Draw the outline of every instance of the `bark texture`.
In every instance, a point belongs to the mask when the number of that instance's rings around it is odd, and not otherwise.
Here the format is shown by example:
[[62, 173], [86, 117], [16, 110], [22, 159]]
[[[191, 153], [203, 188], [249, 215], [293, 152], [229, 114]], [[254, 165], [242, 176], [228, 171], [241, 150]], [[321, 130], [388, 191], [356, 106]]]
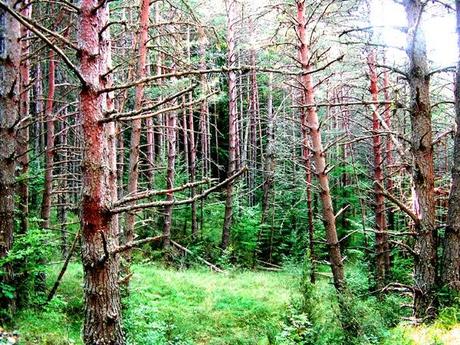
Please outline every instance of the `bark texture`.
[[[306, 126], [308, 129], [312, 147], [314, 161], [319, 184], [323, 216], [323, 220], [325, 227], [330, 262], [333, 275], [334, 284], [337, 290], [342, 291], [345, 287], [345, 283], [344, 270], [338, 237], [336, 229], [335, 217], [329, 185], [326, 161], [319, 125], [318, 115], [315, 107], [308, 107], [306, 110]], [[314, 91], [312, 77], [310, 73], [311, 69], [308, 41], [306, 30], [305, 7], [305, 1], [296, 1], [297, 9], [297, 33], [299, 40], [299, 55], [302, 66], [302, 71], [307, 72], [300, 77], [300, 82], [303, 87], [304, 96], [302, 97], [305, 104], [315, 104]]]
[[420, 20], [424, 6], [420, 0], [405, 0], [404, 4], [408, 21], [407, 46], [406, 50], [409, 60], [408, 80], [410, 89], [410, 113], [412, 134], [411, 139], [411, 149], [413, 156], [413, 169], [414, 197], [419, 204], [418, 221], [415, 225], [417, 234], [415, 242], [415, 298], [414, 307], [415, 317], [422, 319], [433, 317], [436, 309], [434, 301], [434, 290], [436, 285], [437, 246], [436, 235], [435, 212], [434, 177], [434, 169], [432, 135], [431, 110], [429, 88], [430, 83], [428, 69], [425, 38], [420, 25]]
[[[373, 145], [374, 165], [374, 198], [375, 223], [376, 257], [375, 265], [376, 273], [377, 288], [380, 289], [384, 288], [387, 274], [386, 269], [387, 241], [385, 211], [385, 199], [382, 188], [384, 181], [383, 169], [382, 142], [380, 132], [381, 127], [378, 115], [378, 107], [374, 106], [372, 114]], [[368, 56], [369, 75], [370, 83], [370, 90], [372, 101], [378, 103], [378, 77], [376, 67], [376, 56], [375, 51], [371, 51]]]
[[[129, 168], [128, 194], [136, 192], [138, 188], [139, 172], [141, 129], [142, 123], [142, 119], [136, 119], [132, 121]], [[150, 4], [148, 0], [141, 0], [140, 9], [140, 24], [138, 41], [139, 47], [139, 57], [137, 74], [137, 78], [142, 79], [145, 75], [146, 69], [147, 47], [149, 16], [149, 8]], [[134, 236], [135, 212], [128, 212], [126, 215], [125, 242], [133, 242]], [[138, 110], [142, 108], [144, 93], [144, 88], [143, 84], [138, 84], [135, 89], [135, 110]], [[125, 252], [125, 257], [128, 262], [128, 266], [131, 259], [131, 251], [129, 250]]]
[[[237, 157], [236, 148], [237, 132], [236, 128], [237, 114], [237, 94], [236, 75], [235, 71], [228, 71], [228, 78], [229, 100], [229, 152], [227, 176], [229, 177], [233, 175], [236, 170], [236, 161]], [[236, 10], [236, 0], [226, 0], [227, 20], [227, 42], [228, 46], [227, 67], [232, 68], [236, 67], [235, 34], [235, 27], [237, 19]], [[227, 185], [226, 192], [226, 199], [224, 219], [221, 246], [224, 250], [228, 246], [230, 239], [230, 233], [232, 224], [233, 210], [233, 192], [234, 182], [230, 181]]]
[[[172, 111], [167, 114], [166, 122], [167, 128], [168, 156], [166, 178], [166, 189], [170, 190], [174, 188], [175, 171], [176, 151], [177, 129], [176, 131], [177, 123], [177, 114]], [[173, 205], [169, 205], [164, 208], [163, 242], [163, 247], [167, 249], [170, 245], [171, 229]], [[174, 193], [171, 192], [166, 195], [166, 201], [172, 202], [174, 199]]]
[[[30, 80], [30, 59], [22, 58], [20, 66], [20, 71], [21, 89], [19, 109], [20, 116], [22, 123], [21, 128], [17, 134], [17, 151], [19, 171], [20, 178], [19, 178], [17, 191], [19, 196], [19, 206], [18, 204], [20, 223], [20, 233], [26, 233], [28, 228], [29, 192], [28, 184], [29, 156], [28, 151], [29, 145], [29, 121], [27, 119], [30, 112], [30, 90], [29, 86]], [[29, 31], [23, 26], [21, 26], [21, 37], [25, 39], [21, 43], [21, 53], [22, 57], [28, 56], [30, 50], [28, 41]], [[20, 12], [25, 17], [30, 18], [32, 13], [32, 6], [28, 0], [24, 0], [22, 4], [25, 8]]]
[[[0, 85], [0, 195], [0, 260], [4, 258], [9, 252], [11, 248], [13, 240], [14, 216], [15, 160], [16, 146], [16, 135], [15, 124], [18, 120], [19, 92], [19, 75], [20, 53], [19, 37], [20, 31], [19, 23], [8, 14], [0, 7], [0, 74], [2, 78]], [[8, 316], [8, 314], [14, 310], [14, 298], [0, 297], [0, 321]], [[9, 264], [5, 264], [0, 269], [4, 273], [0, 275], [0, 283], [5, 284], [11, 284], [13, 279], [13, 273], [12, 268]], [[7, 5], [12, 6], [15, 2], [7, 0]]]
[[267, 221], [273, 190], [274, 182], [275, 166], [276, 162], [275, 157], [275, 117], [273, 110], [273, 74], [270, 72], [268, 82], [268, 90], [267, 113], [267, 140], [265, 156], [264, 179], [263, 188], [262, 211], [261, 223], [263, 224]]
[[99, 34], [109, 20], [109, 12], [107, 3], [101, 6], [97, 0], [82, 0], [79, 16], [78, 43], [81, 49], [80, 58], [80, 71], [85, 81], [80, 94], [80, 113], [83, 130], [83, 152], [82, 171], [83, 183], [81, 213], [82, 229], [82, 260], [84, 271], [85, 316], [83, 337], [85, 344], [116, 345], [125, 343], [122, 330], [121, 307], [118, 283], [119, 266], [117, 257], [109, 253], [118, 243], [112, 215], [108, 212], [114, 193], [111, 189], [111, 176], [116, 176], [112, 166], [108, 161], [110, 148], [104, 126], [101, 122], [106, 105], [106, 97], [98, 92], [105, 83], [100, 73], [107, 71], [107, 50], [110, 46], [108, 29]]
[[52, 192], [53, 170], [54, 154], [54, 149], [55, 129], [53, 109], [55, 89], [55, 76], [56, 64], [53, 50], [49, 50], [49, 57], [48, 80], [48, 94], [45, 108], [46, 130], [46, 141], [45, 164], [45, 176], [41, 212], [41, 217], [42, 221], [41, 224], [42, 228], [48, 229], [50, 226], [51, 198]]
[[[190, 161], [189, 163], [190, 181], [193, 185], [196, 179], [196, 153], [195, 132], [193, 112], [193, 108], [191, 105], [188, 111], [188, 128], [189, 136], [188, 134], [189, 145], [189, 149]], [[195, 200], [190, 204], [191, 208], [191, 218], [192, 236], [196, 238], [198, 234], [197, 209]], [[193, 199], [196, 193], [195, 187], [191, 187], [190, 192], [190, 197]], [[191, 92], [189, 95], [189, 102], [192, 103], [193, 99], [193, 95]]]

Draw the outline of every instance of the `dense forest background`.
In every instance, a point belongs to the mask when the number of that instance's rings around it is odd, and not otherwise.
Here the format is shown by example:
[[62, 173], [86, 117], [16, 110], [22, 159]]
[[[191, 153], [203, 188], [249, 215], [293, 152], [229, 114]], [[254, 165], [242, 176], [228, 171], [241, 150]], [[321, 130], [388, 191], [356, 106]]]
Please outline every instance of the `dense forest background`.
[[458, 47], [460, 43], [460, 1], [384, 0], [209, 1], [187, 0], [119, 1], [93, 0], [0, 0], [0, 344], [183, 344], [451, 344], [460, 343], [460, 133], [460, 72]]

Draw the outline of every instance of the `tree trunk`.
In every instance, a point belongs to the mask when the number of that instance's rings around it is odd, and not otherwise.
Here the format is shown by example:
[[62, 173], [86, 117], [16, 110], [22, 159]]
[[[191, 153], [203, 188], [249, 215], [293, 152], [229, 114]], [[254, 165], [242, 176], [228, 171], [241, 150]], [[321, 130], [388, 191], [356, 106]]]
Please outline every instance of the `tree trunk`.
[[[196, 148], [194, 128], [193, 108], [191, 105], [188, 112], [189, 147], [190, 157], [190, 162], [189, 166], [190, 172], [190, 182], [193, 184], [196, 178]], [[198, 235], [197, 212], [196, 203], [194, 200], [191, 205], [191, 218], [192, 236], [196, 238]], [[192, 199], [195, 197], [196, 192], [195, 187], [191, 187], [190, 191], [190, 195]], [[189, 95], [189, 102], [192, 103], [193, 99], [193, 95], [191, 92]]]
[[[18, 184], [19, 205], [20, 231], [23, 235], [26, 233], [28, 228], [29, 192], [28, 184], [29, 156], [28, 152], [29, 146], [29, 125], [30, 121], [26, 120], [21, 125], [23, 128], [18, 131], [17, 138], [17, 152], [20, 178]], [[30, 59], [26, 58], [21, 61], [20, 68], [21, 84], [19, 111], [21, 120], [27, 119], [30, 112], [30, 90], [29, 86], [30, 80]], [[32, 13], [32, 5], [26, 0], [22, 2], [25, 7], [22, 11], [23, 16], [30, 18]], [[29, 53], [29, 41], [26, 39], [21, 42], [21, 56], [26, 57]], [[29, 38], [29, 30], [21, 25], [21, 38]]]
[[[311, 163], [311, 153], [309, 147], [309, 142], [308, 131], [309, 127], [306, 111], [305, 109], [301, 109], [301, 134], [302, 144], [301, 151], [302, 159], [305, 170], [307, 200], [308, 228], [309, 247], [310, 271], [310, 282], [315, 284], [315, 272], [316, 260], [314, 250], [314, 235], [313, 214], [312, 199], [311, 182], [312, 184], [311, 171], [312, 168]], [[302, 92], [301, 103], [306, 104], [305, 96]]]
[[273, 110], [273, 88], [272, 84], [273, 74], [270, 72], [268, 82], [268, 93], [267, 116], [267, 139], [265, 159], [265, 167], [264, 171], [265, 177], [263, 187], [262, 212], [261, 224], [264, 224], [267, 220], [270, 207], [270, 202], [272, 194], [274, 182], [275, 166], [276, 163], [275, 158], [275, 133], [274, 129], [275, 123], [275, 118]]
[[[206, 176], [210, 173], [210, 165], [209, 138], [209, 134], [208, 129], [209, 125], [209, 115], [208, 102], [205, 97], [200, 104], [200, 123], [201, 145], [202, 169], [202, 173], [203, 177]], [[199, 41], [200, 69], [206, 69], [206, 44], [207, 42], [204, 30], [201, 26], [198, 29]], [[208, 91], [207, 81], [207, 77], [204, 73], [200, 75], [201, 92], [205, 95]]]
[[434, 179], [434, 169], [432, 135], [431, 112], [429, 88], [429, 79], [425, 40], [424, 35], [419, 25], [420, 19], [423, 9], [422, 0], [406, 0], [404, 4], [408, 21], [407, 46], [406, 50], [409, 60], [408, 80], [410, 89], [410, 114], [412, 131], [411, 146], [413, 157], [413, 177], [415, 197], [421, 210], [418, 214], [419, 220], [414, 226], [417, 233], [415, 244], [415, 251], [417, 256], [415, 260], [415, 316], [422, 319], [434, 316], [436, 310], [434, 291], [436, 283], [437, 248], [435, 214]]
[[[394, 162], [393, 155], [393, 143], [389, 135], [386, 139], [385, 152], [385, 157], [387, 174], [386, 183], [386, 190], [393, 194], [394, 185], [393, 180], [393, 166]], [[389, 75], [389, 71], [386, 69], [384, 72], [384, 82], [383, 86], [384, 90], [384, 98], [385, 102], [388, 102], [385, 106], [384, 119], [387, 127], [390, 131], [392, 127], [391, 115], [392, 115], [390, 110], [391, 106], [389, 102], [391, 102], [390, 91]], [[388, 207], [387, 216], [388, 222], [387, 227], [391, 230], [395, 230], [395, 212], [393, 207]], [[391, 248], [387, 234], [386, 245], [386, 271], [390, 273], [391, 265], [391, 260], [390, 256]], [[392, 112], [396, 115], [396, 109]]]
[[[389, 135], [386, 139], [385, 153], [385, 157], [387, 174], [386, 185], [386, 189], [392, 194], [394, 186], [393, 179], [393, 166], [394, 162], [393, 155], [393, 143]], [[391, 102], [390, 91], [389, 75], [389, 71], [386, 69], [384, 72], [384, 86], [383, 84], [384, 98], [385, 102]], [[391, 115], [391, 105], [387, 104], [385, 107], [384, 117], [387, 128], [391, 130], [392, 126]], [[394, 210], [390, 207], [388, 211], [388, 226], [390, 230], [395, 230]]]
[[[177, 134], [176, 130], [177, 122], [177, 114], [173, 111], [168, 113], [166, 118], [167, 120], [166, 127], [167, 125], [168, 155], [166, 178], [166, 189], [170, 189], [174, 188], [175, 171], [176, 149], [176, 140]], [[173, 205], [167, 205], [164, 210], [163, 241], [163, 248], [167, 249], [170, 245], [171, 229]], [[174, 201], [174, 194], [169, 192], [166, 196], [166, 201]]]
[[116, 345], [125, 343], [122, 330], [121, 307], [118, 280], [119, 267], [117, 256], [108, 253], [117, 245], [117, 238], [112, 215], [108, 212], [114, 193], [111, 189], [110, 176], [115, 176], [107, 156], [110, 149], [104, 126], [101, 122], [106, 105], [106, 96], [98, 92], [103, 86], [101, 74], [107, 70], [107, 50], [110, 46], [108, 41], [109, 29], [100, 34], [109, 19], [109, 11], [107, 2], [102, 5], [96, 0], [82, 0], [79, 14], [78, 41], [80, 48], [80, 72], [85, 81], [80, 93], [80, 113], [83, 131], [83, 153], [82, 168], [83, 182], [81, 212], [82, 242], [82, 261], [84, 272], [85, 316], [83, 336], [85, 344]]
[[50, 226], [51, 198], [52, 190], [53, 173], [54, 153], [54, 145], [55, 129], [53, 109], [55, 89], [55, 67], [56, 69], [54, 51], [50, 49], [49, 54], [48, 87], [48, 94], [45, 108], [46, 130], [45, 174], [44, 186], [41, 213], [41, 227], [47, 230]]
[[[319, 184], [321, 201], [323, 208], [323, 219], [325, 227], [330, 263], [333, 275], [334, 285], [338, 291], [342, 291], [345, 287], [345, 281], [343, 265], [339, 242], [336, 229], [335, 219], [329, 185], [325, 155], [323, 148], [318, 116], [315, 107], [308, 107], [306, 110], [307, 113], [306, 122], [311, 140], [315, 165]], [[306, 73], [300, 77], [300, 82], [303, 87], [304, 96], [302, 97], [305, 104], [314, 104], [314, 92], [312, 78], [311, 74], [308, 73], [311, 69], [308, 42], [306, 30], [306, 22], [304, 14], [305, 8], [305, 0], [297, 1], [297, 34], [300, 41], [299, 50], [299, 55], [302, 68]]]
[[[8, 14], [0, 7], [0, 72], [2, 76], [2, 81], [0, 85], [0, 199], [0, 260], [7, 256], [13, 243], [14, 213], [15, 157], [16, 149], [16, 131], [14, 126], [18, 119], [19, 93], [19, 76], [20, 54], [19, 36], [20, 32], [19, 23]], [[15, 304], [15, 299], [3, 295], [0, 299], [0, 322], [8, 318], [14, 310]], [[13, 278], [13, 272], [10, 264], [5, 264], [0, 269], [3, 273], [0, 276], [0, 284], [11, 285]], [[5, 4], [12, 6], [14, 1], [7, 0]]]
[[248, 204], [251, 208], [255, 203], [255, 175], [257, 164], [257, 118], [258, 114], [257, 112], [258, 108], [257, 106], [258, 100], [257, 93], [258, 91], [256, 69], [255, 71], [256, 63], [256, 52], [254, 48], [250, 48], [250, 52], [251, 66], [253, 67], [248, 80], [249, 104], [249, 125], [248, 123], [249, 130], [248, 151]]
[[[136, 192], [138, 188], [140, 153], [140, 144], [142, 120], [140, 119], [136, 119], [132, 121], [132, 126], [130, 150], [129, 168], [128, 195]], [[141, 0], [140, 9], [140, 16], [138, 44], [139, 46], [139, 57], [137, 74], [137, 78], [141, 79], [145, 76], [147, 52], [148, 29], [149, 21], [149, 8], [150, 4], [149, 0]], [[126, 215], [125, 242], [133, 242], [134, 236], [135, 212], [128, 212]], [[143, 104], [144, 90], [143, 84], [137, 84], [135, 90], [135, 110], [141, 109]], [[131, 250], [127, 250], [124, 254], [129, 266], [131, 259]]]
[[69, 158], [67, 150], [68, 143], [67, 141], [68, 129], [66, 121], [67, 121], [67, 116], [65, 116], [65, 120], [60, 123], [60, 141], [59, 139], [60, 152], [58, 160], [60, 161], [59, 168], [59, 189], [57, 211], [57, 218], [60, 225], [61, 233], [61, 251], [63, 258], [67, 258], [67, 228], [66, 224], [67, 212], [67, 204], [68, 200], [67, 196], [68, 184], [68, 165], [67, 161]]
[[[376, 232], [375, 236], [376, 246], [376, 281], [378, 290], [384, 288], [386, 281], [386, 251], [387, 247], [386, 242], [387, 238], [386, 234], [385, 201], [382, 188], [384, 181], [383, 170], [382, 143], [380, 133], [381, 126], [378, 116], [378, 108], [376, 104], [373, 108], [372, 117], [373, 143], [374, 167], [374, 194], [375, 228]], [[373, 102], [378, 103], [378, 77], [376, 67], [376, 54], [374, 50], [369, 53], [368, 58], [369, 73], [371, 98]]]
[[[448, 214], [444, 243], [444, 251], [442, 263], [441, 282], [445, 285], [460, 292], [460, 54], [459, 56], [456, 73], [455, 86], [455, 105], [457, 129], [455, 134], [454, 145], [454, 157], [452, 167], [452, 182], [449, 199]], [[460, 49], [460, 0], [456, 0], [457, 32], [457, 44]]]
[[[236, 169], [236, 138], [237, 134], [236, 130], [237, 106], [236, 72], [232, 71], [228, 71], [228, 78], [229, 100], [229, 140], [228, 167], [227, 176], [232, 176]], [[228, 48], [227, 67], [233, 69], [236, 65], [235, 37], [236, 13], [236, 0], [227, 0], [225, 1], [227, 16], [227, 40]], [[225, 211], [222, 235], [221, 248], [226, 249], [230, 240], [230, 233], [232, 224], [233, 210], [233, 188], [234, 182], [230, 181], [227, 185], [226, 192], [226, 198]]]

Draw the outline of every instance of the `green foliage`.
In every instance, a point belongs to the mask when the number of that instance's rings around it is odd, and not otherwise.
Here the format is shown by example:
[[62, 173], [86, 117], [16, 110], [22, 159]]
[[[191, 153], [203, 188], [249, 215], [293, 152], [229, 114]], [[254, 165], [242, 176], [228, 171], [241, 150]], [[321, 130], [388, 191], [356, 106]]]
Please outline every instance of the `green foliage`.
[[460, 298], [456, 297], [450, 306], [442, 308], [439, 313], [438, 317], [436, 321], [439, 326], [449, 329], [453, 327], [458, 325], [460, 322]]
[[45, 269], [44, 258], [51, 256], [52, 246], [52, 237], [50, 233], [44, 233], [41, 229], [32, 228], [25, 234], [16, 234], [13, 246], [8, 255], [0, 260], [0, 268], [7, 264], [11, 265], [14, 273], [12, 285], [4, 283], [0, 284], [0, 296], [4, 296], [8, 298], [15, 298], [19, 295], [19, 304], [22, 305], [30, 302], [35, 303], [41, 300], [41, 290], [36, 288], [41, 278], [42, 273]]
[[313, 332], [312, 325], [310, 321], [307, 313], [299, 313], [291, 306], [286, 320], [283, 326], [282, 332], [276, 337], [276, 344], [282, 345], [311, 344], [313, 345], [312, 341], [313, 337]]
[[[407, 313], [399, 306], [407, 301], [403, 298], [392, 295], [378, 297], [368, 293], [369, 289], [368, 271], [366, 265], [361, 260], [346, 266], [348, 289], [338, 300], [337, 294], [329, 279], [319, 279], [315, 284], [311, 284], [308, 279], [308, 267], [305, 268], [305, 273], [302, 285], [303, 296], [299, 299], [293, 299], [285, 320], [283, 324], [283, 329], [276, 339], [276, 344], [288, 345], [293, 344], [307, 345], [314, 344], [354, 344], [358, 345], [365, 344], [379, 344], [386, 339], [391, 336], [390, 327], [394, 327]], [[324, 267], [320, 267], [320, 271], [324, 272]]]
[[[45, 306], [41, 305], [36, 307], [30, 305], [27, 309], [23, 309], [19, 312], [15, 321], [18, 327], [21, 338], [25, 344], [71, 345], [76, 344], [82, 344], [80, 336], [84, 309], [83, 304], [82, 273], [82, 269], [80, 265], [76, 264], [70, 264], [63, 279], [55, 297], [50, 303]], [[61, 267], [60, 265], [46, 266], [45, 273], [47, 278], [47, 290], [49, 290], [54, 282]]]

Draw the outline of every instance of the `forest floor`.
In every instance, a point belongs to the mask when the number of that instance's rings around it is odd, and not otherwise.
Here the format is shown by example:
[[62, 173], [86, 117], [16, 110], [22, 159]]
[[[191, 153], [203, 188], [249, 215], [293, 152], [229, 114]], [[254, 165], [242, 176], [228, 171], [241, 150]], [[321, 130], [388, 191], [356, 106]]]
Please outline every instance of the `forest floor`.
[[[205, 269], [174, 270], [151, 264], [133, 264], [130, 294], [123, 299], [124, 324], [129, 345], [238, 345], [301, 344], [302, 335], [311, 332], [301, 314], [293, 314], [294, 306], [300, 299], [300, 271], [296, 269], [278, 272], [229, 271], [223, 274], [213, 273]], [[59, 345], [82, 344], [81, 335], [83, 312], [82, 270], [80, 264], [71, 264], [68, 269], [56, 296], [45, 309], [28, 309], [20, 312], [16, 321], [22, 344]], [[373, 340], [365, 335], [363, 344], [407, 345], [460, 344], [460, 324], [454, 315], [447, 315], [430, 326], [411, 327], [403, 324], [383, 332], [384, 336]], [[314, 331], [321, 340], [314, 344], [338, 344], [337, 327], [334, 317], [334, 289], [322, 278], [311, 293], [311, 312], [319, 323]], [[363, 327], [384, 329], [383, 322], [376, 313], [376, 302], [363, 302], [360, 308], [364, 314]], [[48, 279], [50, 284], [54, 281], [60, 266], [49, 266]], [[351, 276], [350, 280], [360, 284], [360, 278]]]
[[[299, 292], [298, 285], [299, 277], [292, 273], [278, 272], [261, 272], [239, 271], [220, 274], [204, 270], [189, 269], [180, 271], [149, 265], [133, 265], [134, 274], [131, 280], [131, 293], [124, 301], [124, 322], [129, 344], [172, 344], [176, 345], [201, 344], [223, 345], [232, 344], [269, 344], [268, 339], [275, 336], [280, 330], [280, 326], [291, 298]], [[83, 316], [82, 283], [82, 270], [80, 265], [70, 264], [56, 297], [46, 309], [41, 311], [22, 311], [16, 321], [24, 344], [82, 344], [80, 337]], [[53, 281], [59, 266], [50, 268], [48, 281]]]

